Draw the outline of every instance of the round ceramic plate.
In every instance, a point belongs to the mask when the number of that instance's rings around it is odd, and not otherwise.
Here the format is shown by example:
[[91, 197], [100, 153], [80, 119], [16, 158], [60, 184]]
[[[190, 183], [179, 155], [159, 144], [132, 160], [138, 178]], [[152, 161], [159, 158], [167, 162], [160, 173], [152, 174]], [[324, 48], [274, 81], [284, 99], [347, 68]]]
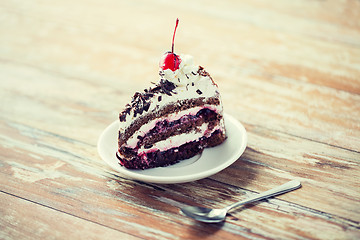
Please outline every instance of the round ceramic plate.
[[118, 127], [118, 120], [109, 125], [102, 133], [98, 141], [98, 151], [101, 157], [107, 164], [126, 178], [147, 182], [167, 184], [180, 183], [193, 181], [205, 178], [219, 172], [234, 163], [242, 154], [246, 148], [247, 140], [246, 131], [242, 124], [233, 117], [227, 114], [224, 115], [227, 138], [222, 144], [212, 148], [205, 148], [201, 154], [189, 159], [180, 161], [179, 163], [165, 167], [161, 167], [143, 170], [131, 170], [119, 165], [119, 162], [116, 156], [117, 149]]

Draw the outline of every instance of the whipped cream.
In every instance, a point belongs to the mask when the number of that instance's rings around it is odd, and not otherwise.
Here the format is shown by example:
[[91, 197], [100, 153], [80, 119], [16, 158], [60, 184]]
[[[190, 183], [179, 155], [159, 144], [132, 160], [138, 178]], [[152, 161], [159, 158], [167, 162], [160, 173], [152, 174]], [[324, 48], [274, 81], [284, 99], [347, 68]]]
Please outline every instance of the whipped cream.
[[[196, 96], [194, 97], [199, 97], [199, 95], [210, 96], [214, 96], [214, 92], [217, 92], [217, 87], [214, 83], [209, 76], [204, 76], [198, 73], [199, 66], [195, 65], [194, 62], [193, 57], [189, 55], [181, 54], [183, 55], [179, 55], [181, 62], [178, 69], [174, 71], [168, 69], [164, 70], [160, 70], [159, 74], [161, 78], [165, 79], [175, 84], [178, 87], [173, 91], [179, 94], [183, 92], [188, 92], [186, 93]], [[201, 90], [201, 94], [195, 91]]]

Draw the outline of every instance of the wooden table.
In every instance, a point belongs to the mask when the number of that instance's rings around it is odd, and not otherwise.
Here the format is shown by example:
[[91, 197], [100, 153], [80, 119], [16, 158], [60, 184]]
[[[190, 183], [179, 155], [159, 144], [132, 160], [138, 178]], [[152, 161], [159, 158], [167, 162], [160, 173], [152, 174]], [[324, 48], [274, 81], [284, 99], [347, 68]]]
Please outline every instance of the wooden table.
[[[0, 108], [1, 112], [0, 195], [0, 239], [278, 239], [360, 239], [360, 5], [360, 1], [264, 1], [189, 1], [116, 1], [70, 0], [46, 1], [17, 1], [6, 0], [0, 2]], [[158, 62], [163, 53], [169, 49], [176, 16], [180, 19], [176, 40], [175, 52], [193, 55], [196, 63], [205, 67], [218, 84], [222, 94], [225, 111], [233, 116], [245, 126], [248, 136], [248, 144], [245, 152], [234, 164], [217, 174], [194, 182], [166, 185], [129, 180], [110, 168], [97, 154], [97, 141], [104, 128], [117, 119], [119, 113], [135, 91], [143, 89], [158, 78]], [[180, 214], [178, 208], [185, 205], [221, 207], [291, 180], [299, 179], [304, 187], [296, 191], [232, 211], [223, 224], [208, 224], [196, 222]]]

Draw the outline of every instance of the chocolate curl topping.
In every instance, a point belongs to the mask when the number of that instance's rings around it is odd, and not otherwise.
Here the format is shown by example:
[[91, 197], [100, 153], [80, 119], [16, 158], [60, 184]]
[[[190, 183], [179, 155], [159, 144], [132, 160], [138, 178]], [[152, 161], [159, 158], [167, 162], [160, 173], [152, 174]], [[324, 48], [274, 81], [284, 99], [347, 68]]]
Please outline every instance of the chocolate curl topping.
[[[149, 109], [151, 104], [151, 98], [157, 93], [161, 93], [166, 94], [170, 96], [176, 93], [172, 91], [176, 88], [176, 85], [173, 83], [165, 79], [161, 79], [159, 83], [153, 88], [145, 89], [143, 93], [137, 92], [135, 93], [130, 104], [125, 105], [125, 110], [123, 111], [119, 114], [119, 118], [121, 122], [125, 122], [126, 120], [126, 116], [131, 114], [130, 113], [132, 109], [134, 113], [134, 117], [136, 117], [138, 113], [139, 114], [141, 115], [145, 110], [146, 113]], [[161, 94], [158, 98], [160, 102], [161, 100]]]

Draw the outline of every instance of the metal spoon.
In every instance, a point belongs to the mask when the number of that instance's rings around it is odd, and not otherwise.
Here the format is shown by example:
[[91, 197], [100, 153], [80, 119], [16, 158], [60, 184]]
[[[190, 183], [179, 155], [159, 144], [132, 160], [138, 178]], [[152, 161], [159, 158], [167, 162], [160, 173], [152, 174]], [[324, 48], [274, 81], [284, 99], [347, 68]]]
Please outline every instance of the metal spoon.
[[194, 219], [198, 221], [209, 223], [213, 223], [220, 222], [224, 220], [228, 211], [233, 208], [249, 203], [267, 198], [285, 193], [296, 189], [301, 187], [301, 183], [297, 180], [293, 180], [280, 186], [274, 188], [241, 201], [237, 202], [226, 207], [221, 209], [214, 209], [199, 207], [190, 206], [186, 207], [180, 209], [185, 215]]

